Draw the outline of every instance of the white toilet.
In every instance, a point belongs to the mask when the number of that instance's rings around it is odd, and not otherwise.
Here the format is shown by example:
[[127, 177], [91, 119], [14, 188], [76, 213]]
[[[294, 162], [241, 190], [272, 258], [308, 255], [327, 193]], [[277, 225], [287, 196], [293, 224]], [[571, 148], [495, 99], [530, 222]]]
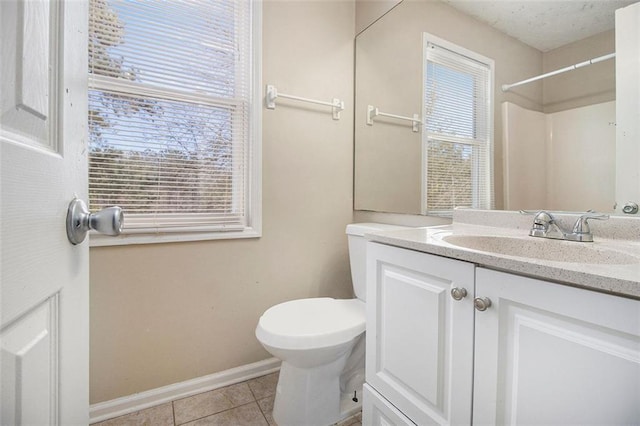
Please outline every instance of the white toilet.
[[314, 298], [289, 301], [271, 307], [261, 316], [256, 331], [256, 336], [266, 350], [282, 361], [273, 412], [274, 419], [279, 426], [323, 426], [335, 423], [359, 410], [361, 405], [361, 392], [364, 379], [365, 346], [364, 337], [365, 328], [366, 262], [366, 241], [363, 237], [364, 233], [401, 228], [393, 225], [363, 223], [347, 225], [347, 230], [352, 279], [356, 299], [342, 300], [327, 298]]

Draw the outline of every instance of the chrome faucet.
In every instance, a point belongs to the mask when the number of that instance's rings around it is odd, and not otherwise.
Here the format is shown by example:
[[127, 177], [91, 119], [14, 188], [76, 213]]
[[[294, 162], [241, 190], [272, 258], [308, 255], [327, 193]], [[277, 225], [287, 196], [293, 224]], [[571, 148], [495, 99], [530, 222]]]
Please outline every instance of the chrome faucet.
[[555, 218], [551, 213], [544, 211], [539, 211], [534, 218], [533, 225], [529, 233], [530, 236], [536, 237], [556, 239], [565, 239], [566, 232], [558, 225]]
[[537, 237], [582, 242], [593, 242], [593, 237], [588, 222], [589, 219], [593, 219], [602, 220], [609, 219], [609, 215], [590, 212], [581, 215], [576, 221], [571, 232], [564, 231], [552, 214], [546, 211], [539, 211], [534, 218], [533, 225], [529, 233], [530, 236]]

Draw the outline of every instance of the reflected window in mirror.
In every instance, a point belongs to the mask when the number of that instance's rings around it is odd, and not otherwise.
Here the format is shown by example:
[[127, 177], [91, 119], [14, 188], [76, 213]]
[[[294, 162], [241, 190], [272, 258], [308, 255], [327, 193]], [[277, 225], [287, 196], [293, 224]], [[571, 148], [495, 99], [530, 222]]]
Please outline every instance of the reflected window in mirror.
[[490, 209], [494, 207], [493, 186], [493, 97], [494, 61], [425, 32], [424, 45], [423, 107], [425, 126], [423, 136], [423, 187], [422, 214], [450, 216], [455, 207]]

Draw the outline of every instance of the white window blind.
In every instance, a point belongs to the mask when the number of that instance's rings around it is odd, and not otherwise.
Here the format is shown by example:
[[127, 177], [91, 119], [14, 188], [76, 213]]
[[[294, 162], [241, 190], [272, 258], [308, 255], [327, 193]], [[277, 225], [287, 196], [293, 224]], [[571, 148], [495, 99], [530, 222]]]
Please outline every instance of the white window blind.
[[93, 212], [109, 205], [120, 205], [125, 213], [125, 232], [190, 232], [220, 230], [239, 230], [248, 226], [250, 220], [252, 109], [252, 2], [248, 0], [133, 1], [113, 0], [91, 0], [89, 34], [89, 180], [90, 208]]
[[425, 119], [424, 145], [426, 149], [423, 160], [425, 164], [423, 214], [450, 216], [454, 208], [460, 206], [486, 209], [493, 208], [492, 163], [493, 139], [492, 89], [493, 61], [471, 53], [444, 41], [432, 42], [433, 37], [425, 35], [424, 115]]

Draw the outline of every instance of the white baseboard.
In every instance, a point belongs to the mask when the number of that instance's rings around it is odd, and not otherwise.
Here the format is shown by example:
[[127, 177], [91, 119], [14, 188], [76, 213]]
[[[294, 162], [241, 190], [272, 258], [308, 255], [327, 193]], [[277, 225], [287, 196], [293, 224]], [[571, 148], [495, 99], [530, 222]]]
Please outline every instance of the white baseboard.
[[90, 410], [90, 423], [102, 421], [134, 412], [177, 399], [189, 396], [238, 383], [274, 372], [279, 370], [281, 362], [276, 357], [265, 360], [182, 382], [169, 385], [143, 392], [91, 405]]

